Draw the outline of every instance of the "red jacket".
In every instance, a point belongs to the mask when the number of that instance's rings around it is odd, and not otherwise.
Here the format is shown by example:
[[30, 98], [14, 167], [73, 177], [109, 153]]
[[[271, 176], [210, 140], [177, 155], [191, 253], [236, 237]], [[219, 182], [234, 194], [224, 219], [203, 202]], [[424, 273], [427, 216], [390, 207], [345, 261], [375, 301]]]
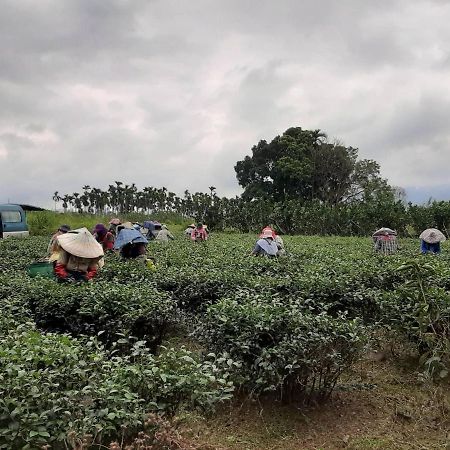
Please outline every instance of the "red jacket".
[[109, 250], [113, 250], [114, 244], [114, 235], [110, 232], [109, 231], [102, 237], [104, 238], [100, 238], [99, 235], [97, 239], [102, 246], [104, 251]]
[[207, 240], [208, 235], [207, 234], [206, 230], [204, 228], [198, 229], [200, 228], [194, 228], [192, 231], [191, 235], [191, 239], [195, 241], [203, 240]]
[[[56, 263], [54, 270], [56, 277], [62, 279], [66, 279], [68, 278], [70, 274], [66, 269], [66, 265], [65, 265], [61, 263]], [[95, 267], [89, 267], [85, 275], [86, 279], [89, 280], [93, 278], [96, 274], [97, 272], [97, 268]]]

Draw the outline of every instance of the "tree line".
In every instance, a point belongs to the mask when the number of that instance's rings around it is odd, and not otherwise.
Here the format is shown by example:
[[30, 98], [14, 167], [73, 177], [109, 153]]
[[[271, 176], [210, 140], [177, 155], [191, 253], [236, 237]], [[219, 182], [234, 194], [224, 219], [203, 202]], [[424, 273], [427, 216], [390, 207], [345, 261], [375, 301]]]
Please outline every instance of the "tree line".
[[252, 148], [252, 154], [237, 162], [235, 168], [237, 180], [243, 189], [242, 195], [233, 198], [219, 197], [214, 186], [209, 186], [209, 192], [192, 193], [186, 189], [181, 197], [165, 188], [145, 187], [140, 191], [136, 185], [116, 181], [105, 190], [85, 185], [80, 192], [61, 195], [56, 191], [53, 196], [56, 205], [61, 203], [64, 211], [72, 211], [121, 215], [133, 212], [149, 215], [162, 212], [177, 214], [184, 219], [205, 221], [211, 228], [221, 230], [229, 228], [245, 231], [255, 231], [268, 224], [272, 224], [283, 233], [298, 234], [368, 235], [377, 227], [386, 226], [397, 229], [399, 233], [415, 235], [425, 228], [433, 226], [441, 229], [447, 234], [450, 227], [450, 202], [430, 202], [426, 205], [405, 204], [404, 192], [401, 188], [390, 186], [380, 173], [380, 168], [376, 160], [358, 159], [358, 149], [344, 146], [341, 142], [330, 142], [325, 134], [319, 130], [304, 130], [299, 127], [290, 128], [270, 142], [262, 140]]

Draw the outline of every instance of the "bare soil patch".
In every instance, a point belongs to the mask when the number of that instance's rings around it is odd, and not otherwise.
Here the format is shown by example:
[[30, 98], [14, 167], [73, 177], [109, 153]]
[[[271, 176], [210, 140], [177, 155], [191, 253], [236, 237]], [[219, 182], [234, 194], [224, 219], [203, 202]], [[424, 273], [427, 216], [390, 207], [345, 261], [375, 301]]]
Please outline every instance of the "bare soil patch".
[[301, 405], [287, 405], [271, 400], [256, 401], [247, 399], [224, 409], [210, 419], [188, 415], [186, 423], [192, 438], [218, 449], [260, 450], [330, 449], [450, 449], [450, 389], [448, 384], [437, 386], [422, 384], [410, 368], [405, 367], [405, 361], [397, 361], [392, 358], [381, 361], [365, 360], [354, 367], [352, 372], [340, 381], [339, 389], [328, 404], [312, 407]]

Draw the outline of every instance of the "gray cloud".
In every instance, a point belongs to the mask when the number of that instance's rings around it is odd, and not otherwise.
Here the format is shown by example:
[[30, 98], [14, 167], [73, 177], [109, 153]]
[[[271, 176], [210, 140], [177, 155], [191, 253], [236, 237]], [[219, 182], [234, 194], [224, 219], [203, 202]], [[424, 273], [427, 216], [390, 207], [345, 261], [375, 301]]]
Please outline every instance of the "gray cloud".
[[0, 51], [0, 202], [8, 200], [51, 205], [51, 193], [79, 190], [84, 183], [105, 188], [114, 180], [143, 185], [165, 186], [180, 193], [187, 187], [194, 192], [215, 184], [220, 194], [234, 195], [240, 191], [232, 169], [237, 160], [242, 159], [259, 139], [269, 140], [289, 127], [320, 128], [349, 145], [360, 147], [360, 156], [380, 161], [383, 173], [393, 184], [407, 187], [412, 192], [444, 192], [450, 160], [450, 134], [446, 123], [450, 110], [449, 74], [450, 3], [438, 0], [362, 2], [353, 0], [315, 2], [311, 1], [231, 0], [225, 3], [208, 1], [144, 0], [43, 0], [38, 3], [28, 0], [3, 1], [0, 22], [3, 39]]

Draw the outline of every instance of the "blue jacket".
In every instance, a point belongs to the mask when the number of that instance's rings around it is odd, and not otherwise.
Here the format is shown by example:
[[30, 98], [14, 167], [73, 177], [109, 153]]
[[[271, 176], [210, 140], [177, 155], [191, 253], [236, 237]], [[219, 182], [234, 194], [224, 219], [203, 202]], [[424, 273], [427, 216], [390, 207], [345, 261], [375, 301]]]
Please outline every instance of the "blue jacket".
[[421, 252], [424, 254], [431, 252], [435, 254], [439, 254], [440, 252], [440, 242], [439, 242], [432, 244], [428, 243], [423, 240], [421, 240]]

